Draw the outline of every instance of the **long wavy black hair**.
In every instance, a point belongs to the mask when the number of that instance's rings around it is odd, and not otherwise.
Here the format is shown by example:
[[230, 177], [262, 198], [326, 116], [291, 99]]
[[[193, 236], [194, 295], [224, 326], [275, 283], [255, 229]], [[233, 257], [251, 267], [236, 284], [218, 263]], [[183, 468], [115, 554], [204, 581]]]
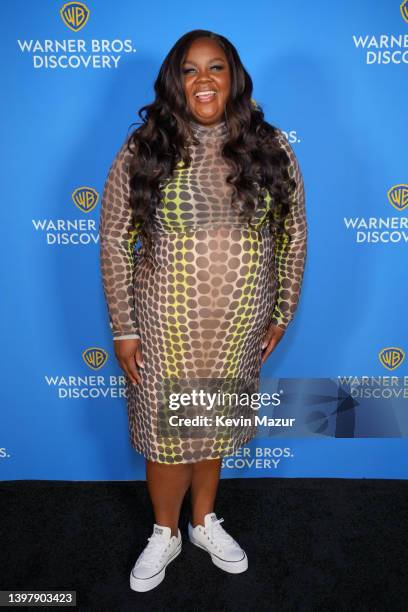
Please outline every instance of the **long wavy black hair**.
[[225, 118], [228, 128], [228, 136], [223, 144], [222, 155], [232, 169], [226, 181], [233, 186], [231, 205], [238, 208], [244, 219], [251, 225], [251, 218], [259, 202], [265, 195], [265, 189], [269, 192], [275, 212], [269, 219], [276, 231], [284, 231], [284, 220], [289, 211], [289, 196], [297, 184], [288, 174], [289, 157], [277, 141], [277, 129], [265, 121], [262, 109], [252, 98], [253, 84], [250, 76], [245, 69], [233, 44], [224, 36], [207, 30], [197, 29], [184, 34], [173, 46], [164, 60], [154, 84], [156, 96], [153, 102], [140, 108], [138, 114], [143, 123], [132, 132], [127, 141], [127, 146], [132, 155], [130, 166], [130, 200], [134, 223], [144, 223], [141, 232], [149, 243], [152, 216], [162, 196], [160, 183], [171, 176], [177, 164], [182, 160], [186, 168], [191, 161], [187, 140], [195, 141], [189, 123], [191, 116], [187, 108], [187, 102], [183, 87], [181, 67], [190, 46], [198, 38], [207, 37], [216, 41], [223, 50], [229, 64], [231, 79], [231, 90], [225, 109]]

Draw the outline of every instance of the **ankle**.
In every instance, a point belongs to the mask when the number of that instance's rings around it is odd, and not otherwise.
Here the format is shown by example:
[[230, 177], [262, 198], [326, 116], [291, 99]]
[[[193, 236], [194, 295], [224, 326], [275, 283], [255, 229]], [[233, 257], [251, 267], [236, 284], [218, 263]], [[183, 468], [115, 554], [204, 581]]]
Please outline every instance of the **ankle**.
[[206, 515], [212, 512], [214, 512], [214, 510], [210, 509], [206, 512], [193, 514], [190, 518], [191, 525], [192, 525], [194, 529], [197, 525], [203, 526], [203, 528], [205, 523], [204, 519]]
[[178, 537], [178, 525], [171, 525], [163, 522], [163, 523], [156, 521], [156, 523], [158, 526], [159, 527], [169, 527], [171, 530], [171, 537], [173, 536]]

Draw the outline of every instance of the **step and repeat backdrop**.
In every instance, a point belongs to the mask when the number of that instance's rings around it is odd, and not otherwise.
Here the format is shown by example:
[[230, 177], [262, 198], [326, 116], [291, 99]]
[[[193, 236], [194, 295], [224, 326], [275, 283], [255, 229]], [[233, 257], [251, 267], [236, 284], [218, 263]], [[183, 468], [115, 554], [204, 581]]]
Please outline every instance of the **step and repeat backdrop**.
[[210, 29], [231, 39], [254, 82], [253, 97], [264, 111], [266, 119], [284, 131], [298, 158], [304, 176], [309, 230], [307, 261], [299, 307], [282, 340], [262, 368], [261, 390], [274, 398], [269, 406], [258, 406], [258, 435], [235, 454], [223, 459], [222, 477], [298, 477], [407, 478], [408, 388], [406, 303], [407, 299], [408, 184], [407, 137], [408, 1], [388, 0], [332, 3], [322, 0], [307, 4], [299, 0], [286, 3], [262, 0], [253, 5], [239, 0], [198, 4], [185, 1], [144, 3], [133, 0], [70, 2], [16, 0], [3, 6], [1, 48], [4, 66], [2, 104], [3, 271], [2, 314], [4, 344], [0, 439], [0, 479], [144, 480], [144, 459], [129, 444], [124, 378], [115, 358], [100, 274], [98, 229], [102, 189], [111, 163], [143, 104], [153, 101], [153, 83], [165, 55], [181, 34], [196, 28]]

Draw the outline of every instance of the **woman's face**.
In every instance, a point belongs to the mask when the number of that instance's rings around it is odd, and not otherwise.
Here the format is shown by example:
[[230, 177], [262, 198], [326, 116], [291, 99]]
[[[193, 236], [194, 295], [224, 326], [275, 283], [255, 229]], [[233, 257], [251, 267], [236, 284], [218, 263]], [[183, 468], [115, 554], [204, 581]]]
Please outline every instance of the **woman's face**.
[[[212, 126], [223, 120], [225, 107], [230, 93], [230, 72], [229, 65], [223, 50], [214, 40], [207, 38], [201, 38], [195, 40], [190, 46], [181, 68], [183, 85], [189, 111], [195, 120], [207, 126]], [[208, 92], [208, 95], [202, 94], [197, 96], [197, 92]]]

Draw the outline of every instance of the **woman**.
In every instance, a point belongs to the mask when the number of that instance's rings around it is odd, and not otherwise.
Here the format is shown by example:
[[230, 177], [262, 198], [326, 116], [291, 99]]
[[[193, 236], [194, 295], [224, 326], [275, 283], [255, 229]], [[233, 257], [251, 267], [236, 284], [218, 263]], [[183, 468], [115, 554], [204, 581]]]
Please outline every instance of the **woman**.
[[[227, 572], [238, 573], [248, 569], [247, 556], [237, 542], [222, 527], [214, 511], [222, 457], [232, 453], [255, 436], [255, 427], [170, 426], [169, 391], [192, 389], [197, 382], [208, 390], [214, 381], [223, 389], [258, 381], [261, 366], [280, 341], [297, 308], [305, 263], [307, 230], [305, 214], [303, 180], [294, 154], [282, 132], [263, 120], [263, 112], [252, 100], [252, 81], [241, 62], [235, 47], [224, 37], [205, 30], [195, 30], [180, 37], [165, 59], [155, 83], [156, 100], [138, 111], [144, 123], [126, 139], [111, 166], [103, 192], [100, 225], [101, 270], [117, 360], [125, 373], [130, 436], [133, 447], [145, 456], [147, 484], [157, 522], [130, 575], [131, 589], [149, 591], [163, 580], [166, 566], [181, 552], [181, 535], [178, 526], [180, 507], [188, 488], [191, 492], [191, 520], [188, 526], [189, 541], [207, 551], [216, 565]], [[142, 247], [134, 253], [134, 246], [140, 236]], [[191, 403], [183, 414], [191, 415]]]

